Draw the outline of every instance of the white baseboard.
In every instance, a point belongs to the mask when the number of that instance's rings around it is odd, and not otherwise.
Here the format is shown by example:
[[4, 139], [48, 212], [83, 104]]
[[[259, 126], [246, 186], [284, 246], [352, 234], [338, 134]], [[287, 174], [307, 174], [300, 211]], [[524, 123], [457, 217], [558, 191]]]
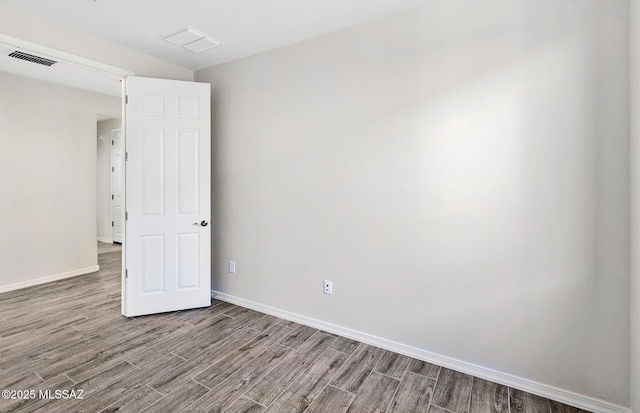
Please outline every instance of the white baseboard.
[[629, 407], [620, 406], [612, 403], [562, 389], [477, 365], [417, 348], [362, 332], [269, 306], [212, 290], [213, 295], [216, 299], [234, 304], [332, 333], [411, 357], [507, 386], [515, 388], [585, 410], [598, 413], [632, 413]]
[[114, 242], [111, 238], [101, 237], [97, 237], [97, 241], [105, 243], [112, 243]]
[[94, 266], [85, 268], [57, 274], [41, 277], [17, 283], [6, 285], [0, 285], [0, 293], [16, 290], [33, 286], [47, 283], [63, 279], [70, 278], [75, 276], [87, 274], [99, 271], [99, 264]]

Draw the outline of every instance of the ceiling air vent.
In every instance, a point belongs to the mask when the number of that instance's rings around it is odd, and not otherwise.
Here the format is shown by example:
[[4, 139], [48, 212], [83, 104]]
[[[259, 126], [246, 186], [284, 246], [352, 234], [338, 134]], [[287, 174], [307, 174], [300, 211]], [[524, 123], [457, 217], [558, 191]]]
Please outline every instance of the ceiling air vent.
[[185, 27], [185, 28], [178, 32], [162, 37], [161, 38], [175, 45], [180, 46], [194, 53], [199, 53], [221, 45], [224, 44], [223, 43], [199, 31], [188, 26]]
[[14, 51], [7, 56], [27, 61], [47, 66], [51, 66], [58, 62], [56, 61], [37, 56], [22, 52], [18, 51]]

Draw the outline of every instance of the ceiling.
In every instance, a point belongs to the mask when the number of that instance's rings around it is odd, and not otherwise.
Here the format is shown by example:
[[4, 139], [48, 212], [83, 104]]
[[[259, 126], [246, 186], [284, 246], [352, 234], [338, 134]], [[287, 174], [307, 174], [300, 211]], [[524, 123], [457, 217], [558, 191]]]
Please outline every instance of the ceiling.
[[[425, 4], [428, 0], [181, 0], [55, 0], [0, 0], [1, 3], [16, 7], [56, 22], [193, 70], [197, 70], [287, 45], [413, 8]], [[220, 41], [224, 45], [196, 54], [164, 41], [161, 37], [175, 32], [188, 25]]]

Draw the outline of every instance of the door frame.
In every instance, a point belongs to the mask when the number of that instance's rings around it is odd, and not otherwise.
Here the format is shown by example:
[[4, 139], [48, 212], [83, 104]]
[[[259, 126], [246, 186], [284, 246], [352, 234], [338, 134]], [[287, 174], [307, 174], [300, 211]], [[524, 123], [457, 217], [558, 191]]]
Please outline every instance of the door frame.
[[[110, 132], [110, 137], [112, 142], [111, 149], [111, 191], [110, 216], [112, 222], [115, 222], [115, 216], [114, 211], [115, 205], [115, 201], [114, 197], [116, 184], [115, 186], [115, 155], [114, 153], [115, 147], [113, 144], [113, 138], [114, 132], [121, 132], [121, 143], [124, 148], [124, 124], [120, 128], [112, 129]], [[112, 225], [111, 238], [112, 242], [116, 242], [115, 239], [115, 225]], [[125, 227], [123, 222], [122, 229], [123, 227], [123, 238], [124, 236], [124, 231]], [[126, 198], [126, 192], [122, 195]], [[124, 245], [124, 241], [120, 243]], [[124, 188], [124, 181], [123, 183], [123, 190]], [[124, 178], [124, 170], [123, 173]]]
[[[133, 76], [136, 75], [132, 72], [128, 75], [123, 76], [120, 78], [121, 88], [121, 111], [122, 143], [125, 156], [122, 179], [124, 180], [123, 187], [124, 207], [126, 212], [127, 189], [126, 180], [126, 154], [127, 135], [126, 120], [126, 111], [127, 98], [126, 83], [125, 79], [129, 76]], [[125, 314], [126, 304], [126, 267], [126, 215], [123, 224], [123, 241], [121, 251], [121, 291], [120, 295], [121, 307], [121, 314]]]

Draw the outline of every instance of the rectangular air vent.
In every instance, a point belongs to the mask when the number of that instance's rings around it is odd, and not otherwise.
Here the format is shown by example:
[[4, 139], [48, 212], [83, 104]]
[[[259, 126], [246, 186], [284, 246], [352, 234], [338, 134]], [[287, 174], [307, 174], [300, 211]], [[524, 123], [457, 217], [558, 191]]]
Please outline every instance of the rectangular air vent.
[[215, 39], [199, 31], [188, 26], [187, 26], [180, 31], [166, 36], [162, 36], [161, 38], [175, 45], [180, 46], [194, 53], [199, 53], [224, 44], [220, 41]]
[[7, 56], [27, 61], [47, 66], [51, 66], [58, 62], [56, 61], [37, 56], [22, 52], [18, 51], [14, 51]]

